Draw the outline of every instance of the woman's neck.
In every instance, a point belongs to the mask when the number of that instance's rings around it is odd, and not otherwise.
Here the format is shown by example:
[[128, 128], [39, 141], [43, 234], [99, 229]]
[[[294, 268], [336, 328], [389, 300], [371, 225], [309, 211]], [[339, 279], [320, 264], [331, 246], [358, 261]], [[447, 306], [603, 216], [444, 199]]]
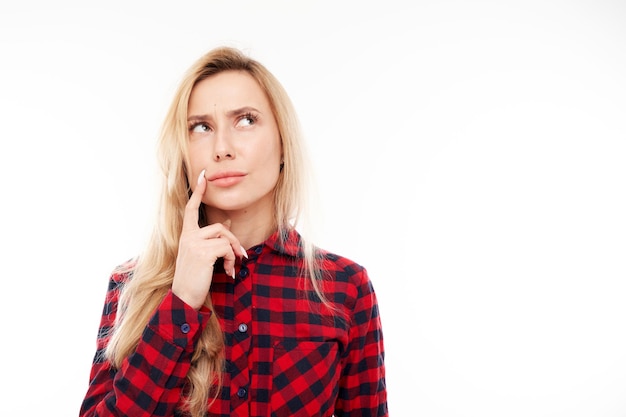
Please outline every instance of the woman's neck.
[[246, 250], [267, 240], [277, 229], [272, 211], [254, 211], [246, 210], [230, 211], [212, 210], [207, 208], [207, 217], [209, 224], [219, 222], [224, 222], [230, 219], [230, 230], [240, 242]]
[[260, 223], [255, 223], [247, 220], [239, 221], [235, 219], [231, 219], [231, 223], [230, 230], [239, 240], [241, 244], [246, 250], [265, 241], [276, 231], [276, 227], [273, 221]]

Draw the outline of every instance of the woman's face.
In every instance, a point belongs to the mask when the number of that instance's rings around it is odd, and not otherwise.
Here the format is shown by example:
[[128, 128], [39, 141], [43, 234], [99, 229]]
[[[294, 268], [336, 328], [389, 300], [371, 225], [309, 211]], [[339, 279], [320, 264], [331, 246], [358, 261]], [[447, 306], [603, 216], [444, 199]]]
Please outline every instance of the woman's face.
[[267, 97], [254, 78], [242, 71], [225, 71], [198, 82], [190, 95], [188, 110], [188, 120], [190, 164], [189, 182], [194, 190], [201, 171], [206, 169], [207, 188], [202, 201], [209, 211], [242, 211], [273, 212], [273, 190], [279, 177], [282, 149], [278, 128]]

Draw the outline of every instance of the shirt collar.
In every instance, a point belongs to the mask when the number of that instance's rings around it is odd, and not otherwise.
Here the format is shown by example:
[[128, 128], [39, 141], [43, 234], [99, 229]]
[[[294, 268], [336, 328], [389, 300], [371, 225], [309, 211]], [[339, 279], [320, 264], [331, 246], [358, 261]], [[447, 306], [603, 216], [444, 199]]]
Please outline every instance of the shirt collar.
[[295, 257], [303, 257], [303, 249], [302, 247], [303, 243], [301, 235], [294, 228], [290, 228], [276, 231], [266, 240], [264, 244], [273, 250], [284, 255]]

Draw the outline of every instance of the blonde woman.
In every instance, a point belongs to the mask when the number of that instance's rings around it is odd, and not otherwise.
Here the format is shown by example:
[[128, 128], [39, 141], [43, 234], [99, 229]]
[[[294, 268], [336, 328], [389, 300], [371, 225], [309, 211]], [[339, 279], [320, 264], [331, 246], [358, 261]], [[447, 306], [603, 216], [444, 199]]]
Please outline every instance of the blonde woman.
[[383, 338], [375, 293], [365, 269], [355, 262], [313, 246], [296, 228], [305, 206], [306, 161], [294, 109], [282, 86], [264, 66], [234, 48], [216, 48], [200, 58], [183, 78], [162, 127], [159, 148], [162, 188], [157, 221], [147, 247], [140, 255], [113, 270], [103, 310], [89, 384], [79, 416], [193, 416], [387, 416]]

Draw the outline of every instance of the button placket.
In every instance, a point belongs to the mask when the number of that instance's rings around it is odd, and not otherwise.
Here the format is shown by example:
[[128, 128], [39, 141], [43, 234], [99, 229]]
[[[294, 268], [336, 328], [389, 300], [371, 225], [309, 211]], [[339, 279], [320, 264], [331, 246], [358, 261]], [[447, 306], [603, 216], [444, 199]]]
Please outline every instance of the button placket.
[[255, 264], [252, 255], [249, 259], [242, 260], [240, 269], [237, 274], [238, 279], [235, 281], [232, 306], [233, 312], [232, 322], [233, 326], [231, 335], [230, 362], [232, 366], [230, 370], [230, 386], [232, 398], [236, 403], [244, 401], [248, 398], [248, 387], [250, 383], [250, 375], [248, 371], [248, 364], [251, 346], [250, 327], [249, 327], [252, 320], [252, 282], [249, 278]]

